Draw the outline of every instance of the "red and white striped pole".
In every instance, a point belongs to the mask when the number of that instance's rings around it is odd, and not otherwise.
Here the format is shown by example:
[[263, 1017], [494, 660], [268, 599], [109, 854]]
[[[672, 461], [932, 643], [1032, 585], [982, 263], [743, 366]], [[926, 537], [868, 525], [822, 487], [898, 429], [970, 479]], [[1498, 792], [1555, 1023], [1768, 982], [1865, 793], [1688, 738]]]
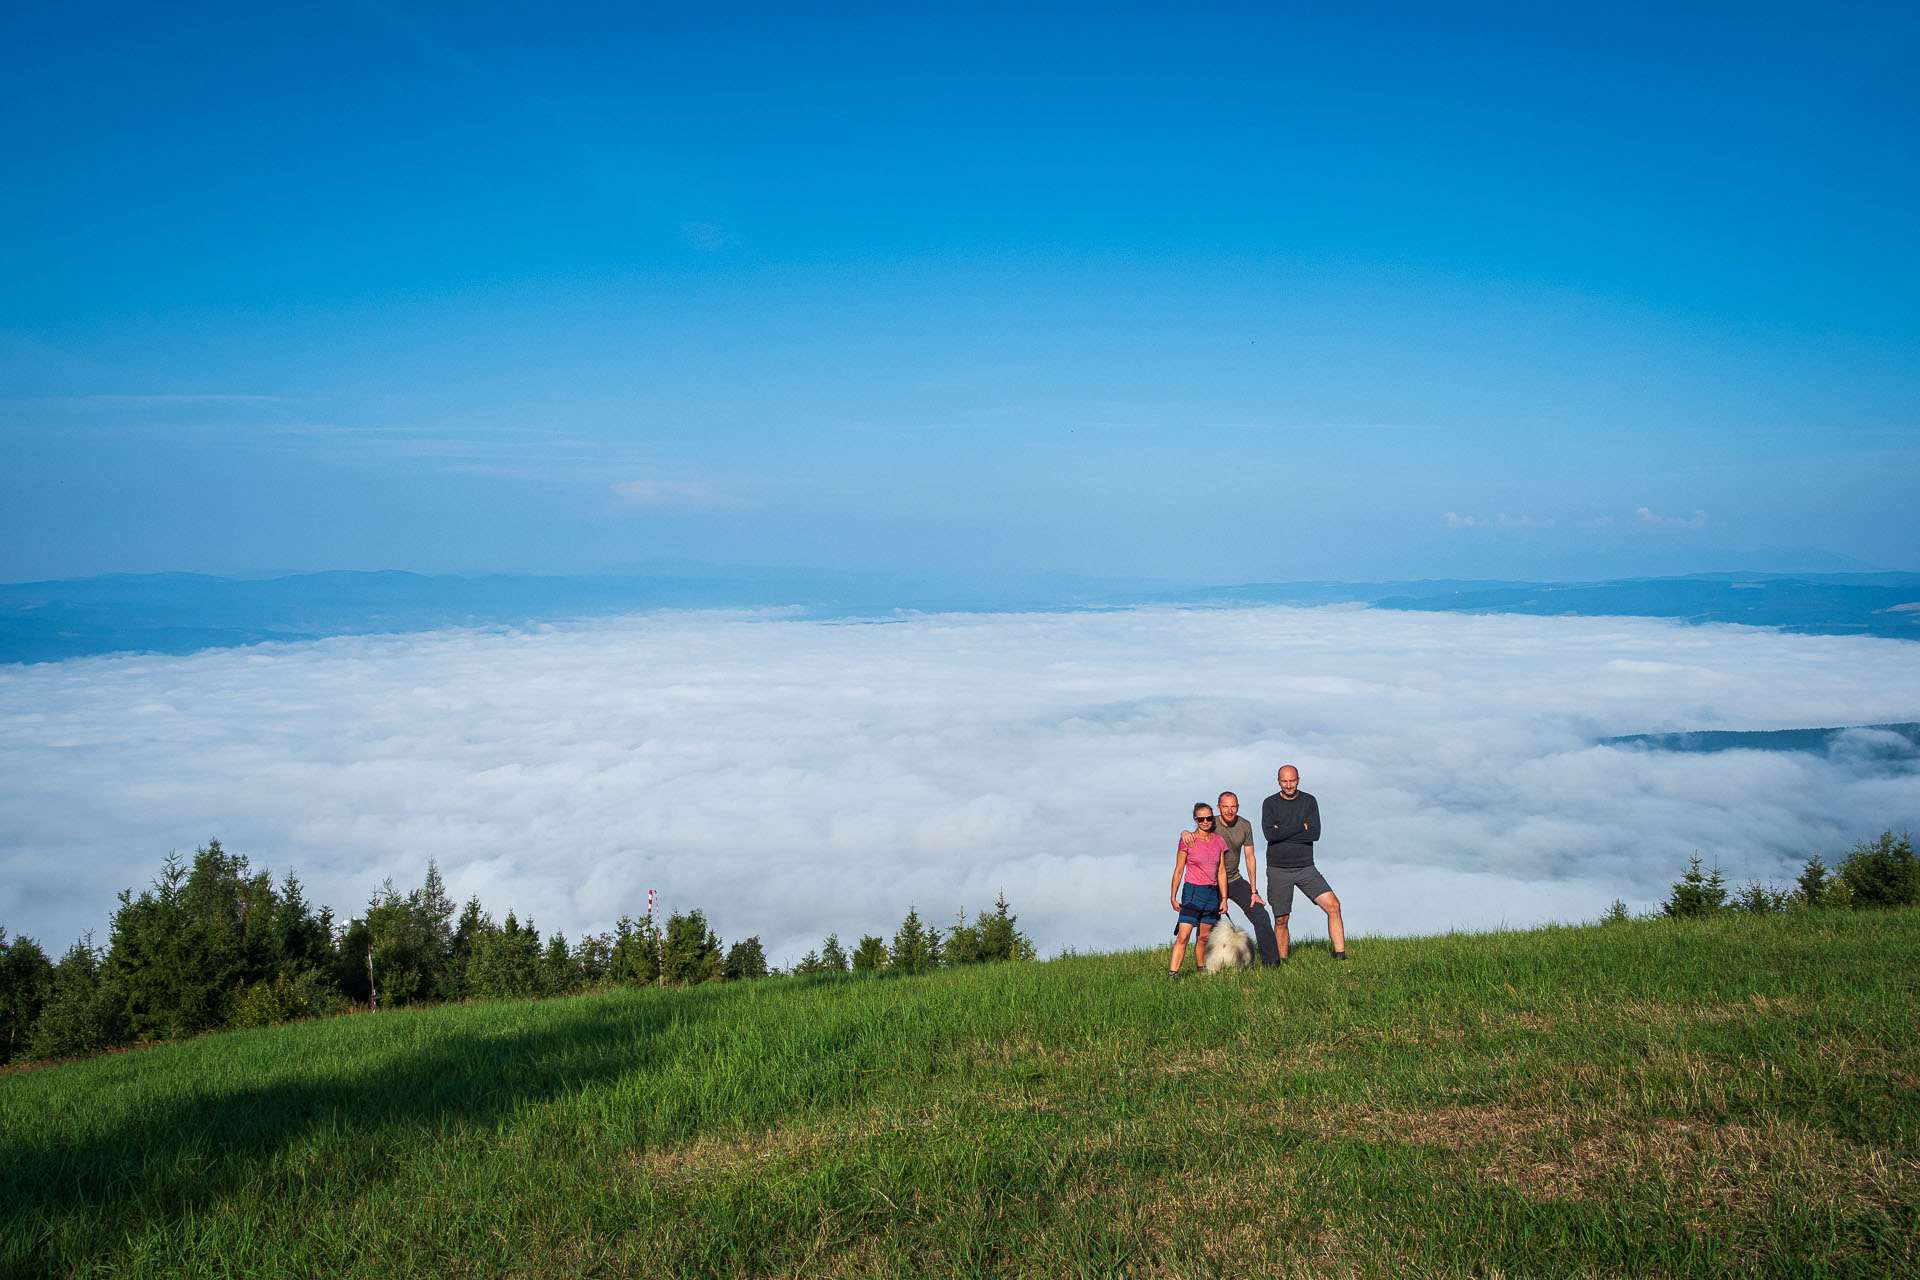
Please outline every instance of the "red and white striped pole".
[[654, 928], [656, 936], [656, 985], [664, 985], [664, 946], [663, 935], [659, 928], [655, 913], [656, 891], [650, 888], [648, 898], [648, 917], [650, 926]]

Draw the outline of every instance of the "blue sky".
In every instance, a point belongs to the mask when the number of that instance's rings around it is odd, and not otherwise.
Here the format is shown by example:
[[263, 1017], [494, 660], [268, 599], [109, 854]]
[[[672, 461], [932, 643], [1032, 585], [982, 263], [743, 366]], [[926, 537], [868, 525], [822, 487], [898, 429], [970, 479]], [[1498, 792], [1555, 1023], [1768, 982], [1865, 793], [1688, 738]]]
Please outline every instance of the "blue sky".
[[0, 55], [0, 580], [166, 569], [258, 574], [331, 568], [568, 572], [655, 561], [1072, 573], [1170, 582], [1445, 576], [1569, 577], [1724, 568], [1920, 567], [1920, 12], [1910, 6], [1163, 8], [355, 5], [44, 6], [15, 15]]

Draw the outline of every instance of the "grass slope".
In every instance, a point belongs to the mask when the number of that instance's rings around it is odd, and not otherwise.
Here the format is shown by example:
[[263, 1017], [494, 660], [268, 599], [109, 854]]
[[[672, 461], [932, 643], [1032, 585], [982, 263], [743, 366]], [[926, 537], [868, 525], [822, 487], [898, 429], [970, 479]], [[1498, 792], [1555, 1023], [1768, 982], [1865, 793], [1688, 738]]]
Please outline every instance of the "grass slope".
[[247, 1032], [0, 1077], [0, 1268], [21, 1275], [1131, 1275], [1878, 1276], [1915, 1273], [1920, 1140], [1920, 912], [1745, 918], [1356, 943], [1348, 965], [1307, 947], [1283, 970], [1169, 984], [1147, 952], [975, 969], [910, 980], [785, 981], [387, 1013]]

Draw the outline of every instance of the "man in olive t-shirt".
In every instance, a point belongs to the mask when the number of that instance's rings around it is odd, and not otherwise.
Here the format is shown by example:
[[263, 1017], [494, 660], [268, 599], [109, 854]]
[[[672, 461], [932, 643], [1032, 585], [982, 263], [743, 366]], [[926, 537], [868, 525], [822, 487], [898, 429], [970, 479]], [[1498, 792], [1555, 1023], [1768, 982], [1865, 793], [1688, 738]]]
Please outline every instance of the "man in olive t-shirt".
[[1228, 844], [1222, 858], [1228, 877], [1228, 899], [1238, 906], [1252, 923], [1262, 966], [1278, 965], [1280, 959], [1277, 940], [1268, 908], [1255, 887], [1258, 882], [1253, 830], [1248, 820], [1239, 816], [1238, 798], [1233, 792], [1222, 792], [1218, 798], [1216, 831]]

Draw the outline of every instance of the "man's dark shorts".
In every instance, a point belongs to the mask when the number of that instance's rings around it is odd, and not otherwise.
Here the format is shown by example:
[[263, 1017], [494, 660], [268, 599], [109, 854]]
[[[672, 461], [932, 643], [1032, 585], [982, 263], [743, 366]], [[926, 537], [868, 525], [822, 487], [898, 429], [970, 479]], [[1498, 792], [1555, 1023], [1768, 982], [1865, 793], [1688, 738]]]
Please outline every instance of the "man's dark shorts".
[[1267, 868], [1267, 901], [1276, 918], [1288, 916], [1291, 912], [1293, 891], [1297, 886], [1309, 902], [1333, 890], [1314, 864], [1299, 868]]

